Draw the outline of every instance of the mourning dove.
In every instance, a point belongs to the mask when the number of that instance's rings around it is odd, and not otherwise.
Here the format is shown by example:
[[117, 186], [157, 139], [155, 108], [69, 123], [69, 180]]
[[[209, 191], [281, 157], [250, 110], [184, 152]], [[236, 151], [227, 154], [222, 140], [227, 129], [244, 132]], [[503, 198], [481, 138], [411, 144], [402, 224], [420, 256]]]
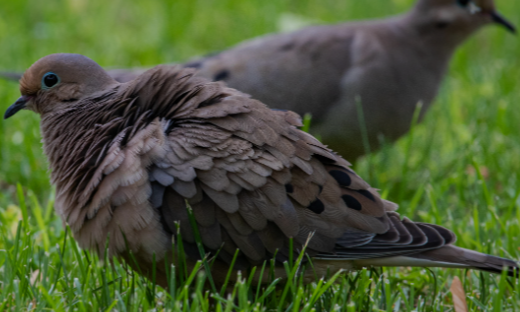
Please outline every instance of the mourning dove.
[[[355, 159], [369, 150], [375, 150], [380, 144], [381, 137], [387, 142], [394, 141], [409, 130], [417, 103], [422, 102], [421, 119], [435, 97], [453, 52], [467, 37], [482, 26], [493, 22], [502, 24], [513, 32], [514, 27], [497, 13], [492, 0], [419, 0], [414, 8], [406, 14], [391, 19], [347, 23], [338, 25], [309, 27], [292, 33], [272, 35], [249, 41], [216, 55], [185, 64], [198, 69], [197, 75], [213, 80], [224, 80], [229, 86], [251, 95], [273, 108], [292, 110], [301, 114], [309, 112], [313, 115], [312, 132], [321, 136], [322, 142], [349, 159]], [[109, 72], [112, 76], [123, 82], [133, 79], [145, 70], [128, 71], [116, 70]], [[357, 103], [364, 108], [361, 115]], [[358, 118], [362, 115], [365, 128]]]
[[[397, 205], [385, 200], [349, 167], [349, 163], [308, 134], [298, 129], [300, 118], [293, 112], [272, 110], [260, 102], [223, 84], [195, 76], [195, 70], [165, 65], [157, 66], [127, 83], [116, 82], [93, 60], [78, 54], [53, 54], [40, 59], [27, 70], [20, 81], [21, 96], [6, 112], [4, 118], [9, 118], [23, 108], [40, 114], [44, 151], [49, 160], [52, 182], [56, 188], [55, 211], [70, 228], [80, 247], [104, 254], [107, 239], [109, 256], [123, 258], [147, 277], [152, 276], [152, 267], [157, 268], [156, 281], [163, 286], [167, 285], [165, 265], [178, 259], [172, 253], [172, 241], [182, 239], [188, 263], [192, 266], [200, 257], [187, 207], [191, 207], [205, 253], [218, 256], [211, 273], [216, 281], [223, 281], [236, 249], [240, 250], [234, 270], [246, 270], [276, 256], [277, 276], [284, 277], [285, 271], [280, 264], [302, 249], [309, 237], [306, 254], [313, 258], [314, 269], [320, 276], [339, 269], [353, 270], [369, 266], [421, 266], [471, 268], [493, 272], [509, 266], [509, 275], [518, 267], [514, 261], [483, 254], [453, 246], [455, 235], [441, 226], [410, 221], [395, 212]], [[257, 275], [260, 283], [269, 277]], [[176, 222], [179, 226], [181, 237], [177, 235]]]

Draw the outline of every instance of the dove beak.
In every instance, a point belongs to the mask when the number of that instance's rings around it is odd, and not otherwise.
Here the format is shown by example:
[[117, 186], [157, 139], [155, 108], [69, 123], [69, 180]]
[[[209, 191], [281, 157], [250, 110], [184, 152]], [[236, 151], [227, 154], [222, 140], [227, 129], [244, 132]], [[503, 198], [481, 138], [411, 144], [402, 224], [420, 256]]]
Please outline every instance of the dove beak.
[[504, 18], [501, 14], [496, 11], [493, 11], [489, 13], [491, 17], [493, 22], [501, 25], [507, 29], [512, 33], [516, 34], [516, 27], [510, 22]]
[[26, 107], [27, 102], [31, 99], [31, 97], [26, 95], [23, 95], [12, 105], [7, 109], [4, 115], [4, 119], [8, 119], [10, 117], [14, 115], [19, 111]]

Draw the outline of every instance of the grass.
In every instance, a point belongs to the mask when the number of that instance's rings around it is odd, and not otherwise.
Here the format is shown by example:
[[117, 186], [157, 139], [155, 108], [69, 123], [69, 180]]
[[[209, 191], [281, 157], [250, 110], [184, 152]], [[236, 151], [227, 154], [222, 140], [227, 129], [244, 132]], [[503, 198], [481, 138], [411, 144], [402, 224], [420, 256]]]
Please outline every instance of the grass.
[[[155, 310], [192, 311], [453, 311], [449, 287], [454, 276], [460, 276], [466, 291], [470, 311], [520, 311], [520, 281], [473, 271], [447, 270], [399, 269], [365, 270], [349, 275], [342, 274], [304, 286], [296, 273], [284, 287], [271, 285], [261, 290], [255, 289], [245, 274], [228, 292], [213, 292], [204, 288], [207, 277], [189, 272], [168, 292], [141, 278], [117, 261], [113, 265], [79, 249], [53, 212], [53, 191], [49, 183], [46, 158], [42, 155], [37, 115], [23, 111], [17, 117], [0, 123], [0, 311], [146, 311]], [[356, 163], [355, 169], [387, 198], [400, 203], [400, 213], [417, 220], [442, 224], [456, 232], [459, 246], [519, 259], [520, 233], [520, 93], [516, 87], [520, 71], [520, 46], [517, 38], [496, 27], [488, 27], [470, 40], [457, 52], [439, 97], [424, 121], [397, 143]], [[289, 27], [295, 19], [331, 23], [351, 19], [378, 17], [405, 11], [411, 4], [411, 0], [376, 1], [296, 0], [145, 1], [57, 0], [46, 1], [29, 0], [25, 1], [5, 1], [0, 4], [0, 69], [23, 70], [43, 55], [56, 52], [84, 53], [104, 66], [142, 66], [182, 60], [228, 47], [242, 40]], [[18, 97], [17, 84], [0, 81], [0, 110], [4, 111]], [[498, 1], [498, 6], [515, 24], [520, 25], [520, 3], [513, 1]], [[287, 266], [293, 274], [298, 266]]]

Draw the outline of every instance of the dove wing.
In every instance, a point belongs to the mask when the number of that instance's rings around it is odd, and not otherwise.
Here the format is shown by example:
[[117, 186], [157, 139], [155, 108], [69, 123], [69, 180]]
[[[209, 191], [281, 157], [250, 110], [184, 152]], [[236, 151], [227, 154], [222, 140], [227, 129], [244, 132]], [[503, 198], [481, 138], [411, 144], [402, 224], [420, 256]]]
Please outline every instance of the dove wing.
[[[396, 205], [385, 200], [350, 168], [349, 163], [331, 151], [310, 135], [298, 129], [301, 124], [299, 116], [293, 112], [272, 110], [261, 103], [218, 82], [211, 82], [193, 75], [194, 70], [160, 66], [143, 74], [139, 78], [115, 91], [116, 97], [107, 96], [108, 100], [83, 105], [99, 116], [87, 122], [82, 120], [83, 110], [77, 109], [77, 129], [82, 121], [88, 131], [69, 138], [68, 151], [76, 156], [80, 151], [89, 157], [65, 157], [76, 161], [55, 166], [54, 176], [62, 178], [57, 183], [57, 209], [70, 225], [82, 247], [103, 246], [105, 237], [110, 236], [112, 254], [120, 254], [128, 250], [140, 252], [151, 260], [153, 254], [165, 254], [171, 247], [171, 239], [177, 232], [175, 223], [180, 223], [180, 232], [191, 258], [199, 257], [195, 244], [195, 235], [189, 219], [187, 208], [191, 208], [206, 251], [220, 250], [219, 257], [228, 263], [236, 249], [240, 249], [241, 262], [245, 265], [260, 263], [276, 254], [280, 262], [290, 257], [290, 238], [294, 239], [294, 252], [298, 252], [312, 233], [307, 251], [309, 255], [337, 259], [362, 259], [414, 253], [442, 246], [455, 240], [452, 233], [440, 227], [401, 220], [395, 211]], [[85, 135], [94, 131], [103, 135]], [[91, 137], [95, 143], [86, 143]], [[109, 117], [104, 111], [112, 111]]]
[[293, 238], [296, 253], [312, 233], [313, 237], [308, 244], [308, 254], [328, 258], [359, 259], [413, 253], [442, 246], [455, 240], [452, 233], [440, 227], [401, 220], [395, 211], [395, 205], [380, 198], [378, 193], [349, 168], [349, 163], [328, 149], [313, 137], [297, 128], [300, 124], [299, 116], [291, 112], [271, 110], [261, 103], [224, 87], [218, 83], [209, 83], [189, 100], [170, 118], [168, 112], [162, 122], [175, 125], [165, 127], [164, 155], [154, 161], [147, 169], [152, 192], [150, 201], [153, 208], [159, 210], [167, 231], [175, 233], [175, 222], [179, 222], [183, 240], [189, 244], [195, 243], [195, 236], [185, 207], [191, 206], [204, 247], [209, 251], [223, 247], [219, 257], [228, 262], [237, 247], [248, 263], [259, 264], [277, 252], [280, 261], [289, 257], [289, 238]]

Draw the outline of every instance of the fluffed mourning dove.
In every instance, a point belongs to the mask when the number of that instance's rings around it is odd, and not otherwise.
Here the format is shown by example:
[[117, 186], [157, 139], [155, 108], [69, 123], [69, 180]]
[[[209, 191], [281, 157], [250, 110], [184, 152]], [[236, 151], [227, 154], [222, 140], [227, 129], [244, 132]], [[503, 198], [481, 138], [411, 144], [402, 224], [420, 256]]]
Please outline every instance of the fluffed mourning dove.
[[[195, 70], [163, 65], [149, 70], [130, 82], [118, 84], [98, 64], [86, 57], [74, 54], [54, 54], [40, 59], [27, 70], [20, 81], [21, 96], [6, 112], [4, 118], [9, 118], [23, 108], [40, 114], [44, 150], [50, 162], [52, 181], [56, 188], [55, 209], [64, 222], [68, 224], [80, 246], [102, 254], [108, 239], [109, 256], [122, 257], [135, 267], [136, 263], [130, 259], [132, 253], [142, 273], [151, 277], [152, 262], [155, 256], [158, 283], [166, 287], [165, 262], [175, 261], [172, 251], [172, 238], [178, 239], [175, 222], [179, 223], [180, 231], [189, 265], [200, 258], [187, 208], [191, 207], [205, 251], [218, 257], [212, 268], [213, 279], [222, 283], [237, 247], [240, 251], [234, 270], [245, 269], [260, 264], [276, 255], [277, 265], [291, 258], [290, 253], [299, 251], [312, 233], [305, 253], [314, 258], [313, 267], [319, 276], [338, 269], [353, 270], [368, 266], [420, 266], [468, 268], [497, 272], [508, 266], [511, 276], [518, 267], [516, 262], [453, 246], [455, 235], [441, 226], [410, 221], [395, 212], [397, 205], [385, 200], [349, 167], [349, 163], [308, 134], [298, 129], [300, 118], [294, 112], [276, 111], [236, 90], [194, 75]], [[284, 277], [285, 271], [281, 265], [276, 274]], [[294, 250], [289, 250], [291, 237], [294, 241]], [[257, 279], [267, 280], [267, 276], [256, 275]], [[314, 272], [310, 272], [308, 278], [313, 281]]]
[[[380, 146], [382, 137], [387, 143], [397, 139], [409, 130], [417, 104], [422, 101], [421, 119], [435, 97], [453, 52], [467, 37], [482, 26], [493, 22], [502, 24], [513, 32], [514, 27], [497, 13], [492, 0], [419, 0], [414, 8], [406, 14], [391, 19], [347, 23], [329, 26], [315, 26], [291, 33], [272, 35], [249, 41], [216, 55], [185, 64], [198, 69], [198, 75], [214, 80], [224, 80], [229, 86], [249, 94], [273, 108], [292, 110], [300, 114], [309, 112], [313, 115], [312, 132], [321, 136], [322, 142], [349, 159], [355, 159], [368, 149], [373, 150]], [[123, 82], [131, 80], [144, 71], [113, 70], [109, 73], [118, 80]], [[357, 103], [363, 107], [364, 129], [361, 122]], [[366, 128], [366, 138], [362, 133]]]

